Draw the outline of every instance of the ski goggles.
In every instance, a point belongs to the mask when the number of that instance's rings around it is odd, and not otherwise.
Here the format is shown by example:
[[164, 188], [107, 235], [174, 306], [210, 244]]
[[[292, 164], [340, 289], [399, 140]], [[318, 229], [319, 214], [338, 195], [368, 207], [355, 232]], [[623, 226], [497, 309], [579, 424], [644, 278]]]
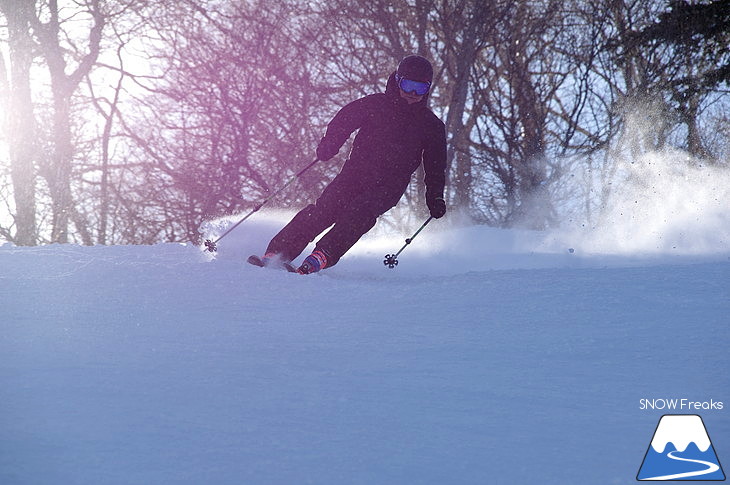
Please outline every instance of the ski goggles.
[[408, 79], [396, 74], [395, 78], [398, 85], [400, 89], [407, 93], [413, 92], [417, 95], [421, 96], [426, 94], [430, 91], [431, 83], [429, 82], [423, 82], [415, 81]]

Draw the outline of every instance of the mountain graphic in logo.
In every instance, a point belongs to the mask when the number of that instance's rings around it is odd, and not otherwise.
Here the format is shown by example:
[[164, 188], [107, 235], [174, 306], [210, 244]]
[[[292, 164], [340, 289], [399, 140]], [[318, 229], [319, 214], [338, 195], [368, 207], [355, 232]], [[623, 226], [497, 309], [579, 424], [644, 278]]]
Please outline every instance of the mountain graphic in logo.
[[663, 415], [660, 420], [637, 476], [638, 481], [667, 481], [671, 480], [720, 481], [725, 480], [725, 476], [701, 417], [697, 415]]

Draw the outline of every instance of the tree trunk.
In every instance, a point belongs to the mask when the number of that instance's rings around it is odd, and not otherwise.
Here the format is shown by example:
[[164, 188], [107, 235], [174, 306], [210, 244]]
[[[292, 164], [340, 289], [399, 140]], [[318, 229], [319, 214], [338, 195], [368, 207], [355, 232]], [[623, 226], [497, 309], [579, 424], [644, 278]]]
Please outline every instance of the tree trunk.
[[454, 205], [461, 208], [468, 209], [472, 198], [473, 169], [469, 149], [469, 134], [465, 128], [464, 120], [470, 83], [470, 71], [474, 64], [478, 50], [477, 44], [476, 33], [485, 15], [482, 11], [487, 8], [474, 4], [471, 11], [472, 15], [463, 32], [463, 39], [458, 51], [454, 56], [454, 68], [452, 86], [452, 95], [445, 124], [447, 133], [450, 139], [447, 150], [447, 158], [452, 176], [451, 185], [454, 195]]
[[10, 68], [10, 76], [6, 88], [8, 109], [4, 122], [8, 135], [8, 143], [15, 208], [15, 221], [16, 231], [14, 242], [19, 245], [33, 245], [37, 244], [36, 209], [36, 180], [35, 161], [36, 149], [35, 124], [30, 85], [30, 70], [33, 58], [33, 44], [30, 34], [29, 16], [34, 8], [34, 2], [16, 2], [7, 0], [0, 2], [0, 8], [7, 19]]

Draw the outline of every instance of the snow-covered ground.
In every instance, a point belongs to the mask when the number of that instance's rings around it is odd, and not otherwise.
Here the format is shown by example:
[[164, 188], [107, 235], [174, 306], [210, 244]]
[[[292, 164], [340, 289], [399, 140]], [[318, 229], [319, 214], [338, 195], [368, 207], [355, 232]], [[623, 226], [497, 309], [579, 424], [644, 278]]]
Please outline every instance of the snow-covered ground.
[[[246, 265], [245, 256], [259, 251], [282, 223], [282, 216], [262, 212], [222, 240], [215, 260], [197, 247], [173, 244], [138, 247], [0, 247], [0, 484], [506, 484], [632, 484], [662, 413], [701, 414], [721, 463], [730, 464], [730, 252], [726, 232], [699, 234], [701, 249], [689, 237], [609, 251], [592, 245], [597, 235], [549, 234], [432, 224], [402, 253], [397, 269], [383, 267], [383, 254], [397, 251], [409, 234], [378, 234], [361, 241], [336, 267], [308, 277]], [[723, 402], [724, 409], [646, 410], [642, 398]]]

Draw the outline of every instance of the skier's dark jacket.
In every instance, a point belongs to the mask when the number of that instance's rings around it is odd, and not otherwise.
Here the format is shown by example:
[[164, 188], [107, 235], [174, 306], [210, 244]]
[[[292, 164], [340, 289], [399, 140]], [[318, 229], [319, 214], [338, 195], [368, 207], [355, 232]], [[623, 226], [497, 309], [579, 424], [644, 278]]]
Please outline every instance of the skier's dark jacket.
[[353, 132], [359, 129], [348, 158], [339, 174], [331, 184], [346, 189], [356, 199], [363, 200], [364, 192], [369, 192], [372, 198], [371, 211], [375, 217], [395, 206], [405, 191], [415, 170], [423, 163], [425, 173], [426, 201], [443, 198], [446, 162], [446, 141], [444, 124], [427, 106], [427, 95], [419, 102], [410, 105], [401, 96], [393, 72], [388, 79], [385, 92], [366, 96], [344, 106], [329, 123], [326, 133], [318, 146], [317, 153], [320, 159], [326, 160], [333, 157]]

